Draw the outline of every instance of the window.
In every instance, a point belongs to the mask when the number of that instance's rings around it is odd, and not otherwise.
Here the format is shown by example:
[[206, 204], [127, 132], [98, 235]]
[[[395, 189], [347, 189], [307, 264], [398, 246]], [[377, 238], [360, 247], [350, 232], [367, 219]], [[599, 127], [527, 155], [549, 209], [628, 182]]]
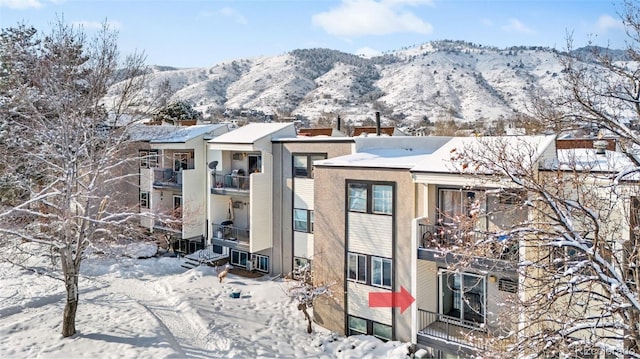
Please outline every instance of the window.
[[148, 157], [149, 152], [147, 151], [141, 151], [143, 150], [139, 151], [139, 155], [140, 167], [143, 168], [149, 168]]
[[439, 194], [440, 204], [439, 209], [440, 223], [447, 224], [456, 224], [460, 222], [462, 218], [469, 217], [472, 213], [473, 205], [477, 206], [476, 200], [480, 197], [478, 192], [458, 189], [440, 189]]
[[392, 186], [388, 185], [373, 185], [373, 212], [383, 214], [392, 214]]
[[156, 150], [152, 150], [148, 151], [146, 150], [140, 150], [139, 153], [140, 168], [154, 168], [158, 167], [158, 151]]
[[247, 262], [249, 257], [247, 252], [239, 251], [235, 250], [231, 250], [231, 264], [243, 267], [246, 267]]
[[149, 208], [149, 192], [142, 192], [142, 190], [139, 194], [139, 200], [140, 208]]
[[310, 263], [310, 262], [308, 259], [299, 257], [294, 257], [294, 269], [303, 267]]
[[357, 282], [366, 283], [366, 274], [367, 270], [366, 265], [366, 256], [360, 254], [348, 253], [348, 279], [352, 280]]
[[174, 211], [180, 208], [181, 208], [182, 204], [182, 196], [173, 196]]
[[293, 209], [293, 227], [294, 231], [309, 233], [313, 233], [313, 211], [304, 209]]
[[188, 169], [188, 154], [186, 153], [175, 153], [174, 156], [174, 171], [179, 171], [183, 170]]
[[357, 212], [389, 215], [393, 214], [393, 195], [394, 189], [392, 184], [368, 183], [356, 182], [348, 183], [348, 211]]
[[349, 186], [348, 195], [349, 211], [366, 212], [367, 206], [367, 185], [358, 183], [350, 183]]
[[367, 320], [361, 318], [350, 316], [348, 318], [349, 331], [349, 335], [357, 335], [361, 334], [365, 335], [368, 333], [367, 328]]
[[293, 163], [294, 177], [301, 178], [313, 178], [313, 162], [317, 160], [322, 160], [327, 158], [327, 154], [295, 154], [293, 157]]
[[269, 270], [269, 257], [261, 255], [252, 255], [252, 257], [254, 261], [255, 269], [259, 271], [266, 272], [270, 271]]
[[373, 322], [372, 325], [372, 334], [382, 340], [387, 341], [392, 340], [392, 327], [390, 326], [375, 322]]
[[445, 270], [441, 270], [438, 274], [439, 278], [439, 290], [440, 294], [439, 309], [439, 313], [444, 315], [445, 319], [452, 320], [467, 326], [482, 326], [485, 322], [486, 290], [485, 276], [468, 273], [457, 273]]
[[348, 318], [348, 335], [373, 335], [380, 339], [384, 341], [392, 340], [393, 334], [392, 327], [384, 324], [367, 319], [357, 317], [349, 315]]
[[390, 259], [377, 257], [372, 257], [371, 260], [372, 273], [371, 280], [371, 285], [379, 286], [384, 287], [391, 288], [392, 268]]

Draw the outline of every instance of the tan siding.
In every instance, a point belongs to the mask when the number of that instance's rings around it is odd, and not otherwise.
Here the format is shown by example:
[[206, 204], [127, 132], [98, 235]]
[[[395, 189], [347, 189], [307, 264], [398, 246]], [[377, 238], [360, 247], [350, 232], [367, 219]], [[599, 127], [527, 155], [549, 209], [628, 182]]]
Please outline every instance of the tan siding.
[[393, 254], [392, 245], [392, 216], [375, 215], [360, 213], [350, 212], [348, 216], [348, 236], [349, 240], [348, 247], [348, 251], [384, 257], [391, 258]]
[[416, 304], [419, 309], [435, 312], [437, 311], [438, 295], [438, 285], [437, 270], [438, 272], [437, 264], [434, 262], [422, 260], [417, 260], [417, 292]]
[[308, 233], [294, 232], [294, 256], [297, 257], [308, 258], [312, 258], [313, 254], [313, 235]]
[[313, 179], [299, 178], [294, 178], [294, 208], [307, 209], [314, 210], [314, 186]]
[[352, 282], [348, 282], [347, 288], [348, 302], [348, 314], [372, 320], [383, 324], [390, 325], [392, 324], [392, 313], [390, 308], [373, 308], [369, 307], [368, 298], [370, 292], [390, 293], [390, 290], [383, 289]]

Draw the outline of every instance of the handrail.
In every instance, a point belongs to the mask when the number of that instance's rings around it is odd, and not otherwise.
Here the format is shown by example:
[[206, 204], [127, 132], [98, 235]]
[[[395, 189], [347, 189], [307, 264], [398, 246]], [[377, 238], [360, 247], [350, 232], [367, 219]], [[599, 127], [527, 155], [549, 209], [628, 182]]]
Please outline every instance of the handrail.
[[213, 237], [217, 239], [230, 240], [234, 241], [247, 242], [249, 241], [249, 228], [236, 227], [231, 224], [212, 224], [213, 233]]
[[[464, 230], [451, 225], [418, 224], [418, 247], [421, 249], [437, 249], [451, 246], [465, 242], [475, 243], [484, 236], [495, 236], [495, 234], [485, 233], [475, 230]], [[505, 261], [517, 261], [519, 257], [517, 241], [513, 241], [509, 246], [505, 246], [497, 242], [492, 250], [492, 258]], [[510, 239], [508, 235], [496, 236], [496, 241], [502, 241]]]
[[215, 174], [214, 179], [213, 188], [216, 189], [232, 190], [241, 191], [245, 191], [250, 189], [250, 176], [229, 174], [221, 175], [223, 174]]
[[473, 340], [473, 333], [476, 333], [483, 337], [486, 336], [487, 329], [484, 325], [477, 323], [421, 309], [418, 309], [418, 334], [424, 336], [441, 339], [445, 341], [481, 349], [485, 348], [481, 341]]

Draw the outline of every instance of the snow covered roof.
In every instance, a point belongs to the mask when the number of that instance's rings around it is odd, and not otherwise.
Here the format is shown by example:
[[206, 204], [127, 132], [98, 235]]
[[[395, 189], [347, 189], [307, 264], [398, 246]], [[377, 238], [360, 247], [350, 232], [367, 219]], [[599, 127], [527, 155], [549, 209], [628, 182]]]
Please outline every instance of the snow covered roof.
[[275, 135], [272, 139], [275, 139], [285, 137], [296, 137], [296, 131], [293, 123], [252, 123], [233, 130], [229, 132], [212, 139], [209, 143], [242, 144], [252, 144], [265, 137]]
[[620, 152], [607, 150], [602, 154], [597, 154], [595, 149], [591, 148], [577, 148], [573, 149], [564, 149], [558, 150], [558, 159], [549, 166], [546, 169], [561, 170], [572, 170], [607, 173], [618, 173], [631, 170], [639, 167], [627, 154]]
[[183, 143], [198, 137], [209, 133], [215, 130], [227, 126], [223, 124], [211, 124], [209, 125], [179, 126], [164, 126], [142, 125], [133, 126], [130, 130], [131, 140], [144, 141], [152, 143]]
[[[528, 158], [534, 161], [541, 159], [544, 152], [554, 144], [555, 136], [551, 135], [547, 136], [500, 136], [478, 137], [455, 137], [453, 138], [424, 160], [412, 168], [412, 172], [447, 173], [457, 173], [462, 170], [452, 160], [452, 153], [458, 151], [460, 152], [466, 149], [473, 151], [481, 151], [483, 146], [499, 146], [504, 148], [505, 153], [513, 154], [513, 156], [522, 155], [523, 158]], [[526, 156], [532, 149], [534, 152], [533, 156]]]
[[426, 158], [451, 138], [447, 137], [403, 137], [402, 139], [391, 137], [364, 137], [354, 138], [357, 148], [356, 153], [351, 154], [314, 162], [315, 165], [345, 167], [349, 166], [356, 167], [391, 168], [400, 168], [409, 169]]

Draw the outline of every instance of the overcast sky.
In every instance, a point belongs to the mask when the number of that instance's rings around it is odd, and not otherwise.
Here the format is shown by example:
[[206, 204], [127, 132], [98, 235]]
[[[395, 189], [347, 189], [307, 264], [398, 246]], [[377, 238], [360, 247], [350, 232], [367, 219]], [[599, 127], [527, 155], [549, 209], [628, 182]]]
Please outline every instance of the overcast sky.
[[357, 54], [371, 55], [436, 40], [462, 40], [489, 46], [505, 47], [519, 45], [544, 46], [562, 49], [566, 46], [567, 33], [572, 33], [575, 47], [584, 46], [590, 38], [599, 45], [623, 48], [626, 37], [618, 14], [624, 11], [621, 2], [615, 0], [364, 0], [0, 0], [0, 23], [3, 29], [23, 22], [46, 32], [57, 17], [64, 17], [65, 21], [83, 26], [89, 34], [102, 22], [106, 21], [119, 32], [120, 49], [124, 54], [143, 49], [150, 64], [190, 67], [210, 66], [226, 60], [281, 54], [295, 49], [321, 47]]

